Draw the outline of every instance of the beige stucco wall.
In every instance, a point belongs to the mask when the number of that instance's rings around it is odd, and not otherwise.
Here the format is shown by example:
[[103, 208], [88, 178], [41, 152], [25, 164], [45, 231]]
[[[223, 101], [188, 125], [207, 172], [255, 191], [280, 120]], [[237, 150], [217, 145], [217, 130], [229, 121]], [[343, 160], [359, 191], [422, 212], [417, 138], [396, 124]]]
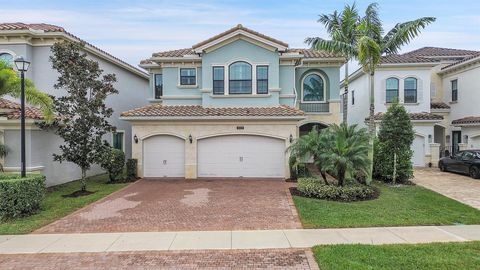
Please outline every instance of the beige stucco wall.
[[[132, 142], [132, 157], [138, 160], [138, 171], [139, 177], [143, 177], [143, 140], [149, 137], [157, 135], [169, 135], [178, 137], [185, 140], [185, 178], [190, 179], [197, 179], [197, 140], [204, 138], [226, 135], [237, 135], [241, 134], [250, 135], [257, 135], [278, 138], [285, 140], [286, 149], [290, 144], [290, 134], [295, 140], [297, 136], [297, 120], [243, 121], [239, 120], [235, 121], [180, 121], [132, 121], [132, 136], [136, 135], [139, 139], [138, 143]], [[288, 178], [290, 174], [288, 166], [288, 153], [286, 153], [287, 157], [285, 160], [285, 176]], [[192, 143], [188, 142], [190, 134], [192, 137]], [[243, 125], [243, 129], [236, 128]]]
[[306, 119], [302, 120], [303, 121], [298, 122], [298, 126], [308, 123], [316, 122], [321, 123], [327, 125], [335, 124], [339, 124], [342, 122], [341, 105], [340, 101], [336, 101], [332, 100], [329, 103], [329, 112], [327, 113], [306, 113]]

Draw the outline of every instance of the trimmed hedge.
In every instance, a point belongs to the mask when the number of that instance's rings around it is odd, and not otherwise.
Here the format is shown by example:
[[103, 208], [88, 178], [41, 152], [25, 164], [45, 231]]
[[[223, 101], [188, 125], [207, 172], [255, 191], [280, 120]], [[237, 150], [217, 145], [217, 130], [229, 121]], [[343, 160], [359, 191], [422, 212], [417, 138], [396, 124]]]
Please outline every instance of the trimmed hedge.
[[346, 202], [366, 200], [373, 199], [378, 197], [378, 190], [373, 187], [364, 185], [356, 184], [347, 185], [343, 186], [327, 185], [322, 182], [316, 178], [300, 178], [298, 181], [297, 190], [302, 194], [307, 197], [311, 197], [321, 199], [337, 201], [342, 201]]
[[46, 177], [42, 175], [28, 175], [24, 178], [21, 178], [20, 175], [16, 175], [0, 174], [0, 219], [7, 219], [27, 216], [37, 212], [40, 208], [40, 205], [44, 197], [46, 189], [46, 182], [45, 184]]

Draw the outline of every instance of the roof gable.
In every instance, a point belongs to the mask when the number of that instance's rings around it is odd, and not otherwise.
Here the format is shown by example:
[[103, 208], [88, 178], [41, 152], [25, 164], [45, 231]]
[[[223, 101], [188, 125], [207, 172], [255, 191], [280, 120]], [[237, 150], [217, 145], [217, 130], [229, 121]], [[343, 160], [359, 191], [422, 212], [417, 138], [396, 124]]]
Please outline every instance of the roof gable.
[[244, 39], [252, 43], [262, 44], [273, 49], [280, 51], [286, 51], [288, 47], [288, 44], [245, 27], [239, 24], [237, 26], [192, 46], [193, 51], [196, 53], [201, 53], [213, 47], [217, 48], [224, 45], [229, 43], [233, 40]]

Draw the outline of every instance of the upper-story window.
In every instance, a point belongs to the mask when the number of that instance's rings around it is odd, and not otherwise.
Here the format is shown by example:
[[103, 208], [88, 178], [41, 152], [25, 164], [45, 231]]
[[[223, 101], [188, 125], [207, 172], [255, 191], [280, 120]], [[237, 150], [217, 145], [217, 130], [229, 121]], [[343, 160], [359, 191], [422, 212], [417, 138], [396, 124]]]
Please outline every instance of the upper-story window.
[[218, 66], [219, 67], [215, 66], [217, 67], [213, 67], [213, 94], [218, 95], [223, 95], [224, 93], [225, 83], [224, 78], [225, 80], [225, 76], [224, 67]]
[[388, 78], [386, 81], [386, 103], [392, 103], [398, 100], [399, 94], [399, 80], [396, 78]]
[[13, 66], [13, 64], [14, 58], [13, 60], [14, 56], [8, 53], [0, 53], [0, 61], [2, 61], [8, 63], [8, 64]]
[[417, 79], [412, 77], [411, 77], [404, 79], [404, 103], [417, 103]]
[[249, 63], [245, 62], [235, 62], [229, 66], [229, 94], [252, 94], [252, 67]]
[[161, 99], [161, 98], [163, 94], [163, 79], [162, 74], [155, 74], [154, 77], [154, 83], [155, 81], [154, 90], [154, 98], [157, 99]]
[[351, 92], [351, 104], [354, 105], [355, 103], [355, 92], [353, 89]]
[[268, 66], [257, 66], [256, 74], [257, 78], [257, 94], [268, 94]]
[[325, 99], [325, 84], [323, 79], [320, 75], [313, 73], [308, 75], [303, 79], [302, 88], [302, 101], [311, 102], [317, 102], [324, 101]]
[[196, 85], [196, 69], [194, 68], [180, 68], [180, 85], [182, 85], [191, 86]]
[[451, 81], [451, 93], [452, 101], [454, 102], [458, 100], [458, 80], [456, 79]]

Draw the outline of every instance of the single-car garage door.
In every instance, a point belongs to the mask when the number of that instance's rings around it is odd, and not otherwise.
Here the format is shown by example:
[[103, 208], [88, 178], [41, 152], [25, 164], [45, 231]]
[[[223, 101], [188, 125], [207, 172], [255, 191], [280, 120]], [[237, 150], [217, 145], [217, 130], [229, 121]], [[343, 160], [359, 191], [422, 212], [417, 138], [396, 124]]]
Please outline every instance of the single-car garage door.
[[285, 174], [285, 144], [284, 140], [269, 137], [249, 135], [228, 135], [202, 139], [198, 141], [198, 177], [248, 177], [271, 178], [284, 178]]
[[413, 152], [413, 165], [415, 166], [424, 167], [425, 165], [425, 141], [424, 137], [417, 135], [416, 135], [413, 143], [411, 148]]
[[185, 157], [185, 141], [177, 137], [164, 135], [159, 135], [157, 136], [149, 137], [143, 141], [143, 149], [144, 177], [184, 177], [184, 173], [185, 167], [184, 163]]

